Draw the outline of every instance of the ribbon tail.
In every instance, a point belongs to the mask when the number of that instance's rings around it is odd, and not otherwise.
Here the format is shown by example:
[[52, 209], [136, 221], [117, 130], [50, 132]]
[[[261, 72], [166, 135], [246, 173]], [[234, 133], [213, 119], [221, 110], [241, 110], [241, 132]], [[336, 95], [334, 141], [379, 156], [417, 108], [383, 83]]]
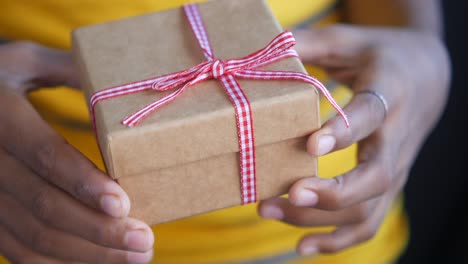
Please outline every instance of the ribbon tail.
[[147, 105], [138, 111], [124, 118], [121, 122], [124, 125], [131, 127], [138, 125], [141, 121], [145, 119], [148, 115], [177, 98], [177, 97], [185, 91], [186, 87], [187, 86], [183, 86], [172, 93], [152, 103]]
[[108, 89], [99, 91], [92, 96], [90, 100], [90, 113], [92, 123], [94, 129], [96, 129], [95, 108], [98, 103], [102, 101], [127, 95], [141, 92], [151, 90], [151, 83], [153, 80], [149, 81], [144, 81], [132, 83], [126, 85], [113, 87]]
[[279, 71], [248, 70], [244, 70], [235, 73], [235, 76], [246, 79], [257, 80], [293, 80], [300, 81], [311, 84], [318, 89], [339, 114], [342, 118], [345, 123], [346, 127], [350, 127], [349, 121], [346, 115], [342, 109], [334, 99], [328, 90], [321, 82], [307, 74], [299, 72]]
[[171, 94], [167, 95], [160, 99], [143, 107], [143, 108], [136, 112], [124, 118], [121, 122], [124, 125], [131, 127], [138, 125], [142, 121], [150, 114], [165, 105], [173, 101], [179, 96], [188, 88], [193, 85], [209, 78], [209, 74], [201, 74], [201, 75], [187, 83], [183, 86]]

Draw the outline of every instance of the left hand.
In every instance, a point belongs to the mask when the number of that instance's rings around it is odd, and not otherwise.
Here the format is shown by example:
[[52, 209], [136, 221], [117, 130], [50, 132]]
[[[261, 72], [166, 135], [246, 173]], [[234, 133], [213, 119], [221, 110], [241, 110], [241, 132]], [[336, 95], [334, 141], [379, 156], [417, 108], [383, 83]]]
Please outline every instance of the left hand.
[[[333, 232], [306, 236], [299, 242], [297, 249], [300, 254], [329, 253], [339, 251], [370, 239], [375, 235], [388, 209], [406, 182], [409, 172], [422, 144], [440, 117], [447, 99], [450, 74], [449, 60], [444, 45], [437, 37], [426, 34], [398, 29], [363, 28], [350, 26], [333, 26], [333, 27], [295, 32], [297, 43], [297, 49], [304, 62], [321, 67], [326, 70], [330, 77], [349, 86], [356, 93], [344, 110], [349, 118], [351, 128], [346, 128], [342, 119], [338, 115], [328, 121], [308, 138], [307, 149], [311, 156], [319, 156], [348, 147], [358, 142], [358, 165], [351, 171], [331, 179], [310, 177], [299, 180], [290, 188], [288, 198], [273, 198], [260, 202], [259, 213], [262, 217], [277, 219], [290, 224], [309, 227], [318, 226], [337, 226]], [[381, 95], [389, 107], [386, 111], [383, 101], [375, 94], [361, 91], [371, 91]]]

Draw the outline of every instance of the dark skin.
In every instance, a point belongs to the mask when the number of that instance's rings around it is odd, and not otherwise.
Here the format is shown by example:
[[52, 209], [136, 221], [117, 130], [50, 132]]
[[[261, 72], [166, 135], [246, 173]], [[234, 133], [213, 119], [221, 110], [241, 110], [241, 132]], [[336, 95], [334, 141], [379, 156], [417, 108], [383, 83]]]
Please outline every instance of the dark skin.
[[358, 165], [350, 172], [340, 175], [333, 179], [322, 179], [318, 177], [309, 177], [295, 183], [289, 191], [289, 199], [276, 198], [261, 202], [259, 209], [260, 215], [300, 226], [317, 226], [334, 225], [338, 228], [332, 233], [305, 236], [298, 246], [298, 251], [303, 254], [324, 253], [335, 252], [367, 240], [373, 237], [381, 224], [387, 210], [406, 182], [410, 168], [424, 140], [439, 118], [446, 101], [448, 77], [448, 60], [440, 42], [434, 37], [420, 33], [398, 30], [359, 28], [339, 26], [320, 30], [295, 33], [298, 39], [309, 39], [311, 44], [307, 45], [301, 53], [305, 61], [311, 61], [327, 70], [332, 77], [347, 84], [356, 92], [370, 89], [381, 93], [387, 100], [389, 108], [386, 118], [382, 102], [376, 96], [365, 93], [357, 93], [345, 109], [350, 121], [350, 129], [346, 128], [341, 118], [337, 116], [326, 122], [321, 129], [311, 135], [307, 144], [307, 151], [314, 156], [319, 156], [345, 148], [358, 141]]
[[15, 262], [38, 263], [68, 263], [72, 262], [95, 263], [147, 263], [152, 255], [153, 235], [148, 225], [138, 220], [127, 217], [130, 207], [129, 199], [120, 186], [99, 170], [85, 157], [69, 144], [42, 119], [26, 98], [27, 91], [43, 86], [67, 85], [75, 87], [79, 86], [76, 72], [69, 53], [45, 48], [32, 43], [13, 43], [0, 46], [0, 140], [0, 211], [0, 241], [0, 251], [9, 259]]
[[[304, 62], [323, 68], [333, 78], [349, 86], [356, 94], [344, 109], [351, 122], [348, 130], [339, 116], [331, 119], [309, 137], [307, 149], [312, 156], [321, 156], [358, 143], [358, 165], [351, 171], [331, 179], [312, 177], [297, 181], [289, 190], [289, 199], [275, 198], [261, 202], [258, 212], [261, 216], [300, 226], [336, 226], [336, 230], [330, 233], [305, 236], [298, 244], [297, 251], [305, 255], [337, 252], [370, 239], [376, 234], [388, 209], [405, 184], [412, 165], [423, 142], [441, 115], [447, 99], [450, 74], [450, 63], [444, 46], [440, 38], [441, 32], [440, 13], [437, 1], [413, 0], [408, 1], [396, 0], [373, 1], [369, 0], [345, 0], [348, 20], [357, 24], [394, 26], [390, 28], [355, 26], [334, 26], [318, 30], [314, 29], [295, 32], [298, 43], [296, 47]], [[388, 112], [385, 117], [385, 105], [375, 96], [361, 91], [377, 91], [388, 102]]]
[[[259, 209], [260, 215], [300, 226], [338, 226], [333, 233], [306, 236], [298, 243], [298, 251], [302, 254], [337, 252], [372, 238], [378, 229], [386, 212], [406, 181], [408, 173], [421, 145], [441, 115], [447, 97], [450, 68], [445, 49], [439, 37], [438, 24], [420, 18], [412, 22], [408, 19], [394, 26], [408, 25], [408, 28], [369, 28], [361, 26], [339, 26], [296, 32], [297, 49], [304, 61], [322, 67], [334, 78], [350, 86], [354, 91], [373, 90], [382, 94], [390, 106], [385, 119], [383, 105], [376, 97], [368, 94], [357, 94], [345, 108], [352, 126], [348, 130], [339, 116], [327, 121], [321, 129], [311, 135], [307, 144], [307, 151], [314, 156], [320, 156], [359, 143], [359, 164], [354, 170], [334, 179], [306, 178], [294, 184], [289, 193], [289, 199], [276, 198], [261, 202]], [[70, 53], [46, 48], [33, 43], [14, 42], [0, 46], [0, 152], [0, 253], [14, 263], [146, 263], [151, 260], [154, 237], [148, 225], [136, 219], [129, 218], [130, 203], [125, 191], [71, 146], [42, 119], [26, 98], [27, 92], [34, 89], [62, 85], [80, 87]], [[411, 10], [403, 3], [411, 3], [430, 13], [436, 1], [387, 1], [381, 2], [398, 3], [403, 10]], [[364, 7], [367, 0], [349, 0], [350, 7], [358, 5]], [[359, 24], [392, 24], [371, 20], [355, 21]]]

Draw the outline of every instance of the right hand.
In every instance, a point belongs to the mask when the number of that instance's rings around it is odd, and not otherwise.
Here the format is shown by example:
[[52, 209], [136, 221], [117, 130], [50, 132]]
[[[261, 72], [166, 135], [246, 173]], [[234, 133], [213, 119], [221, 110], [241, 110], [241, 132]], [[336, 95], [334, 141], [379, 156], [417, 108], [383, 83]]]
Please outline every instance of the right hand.
[[32, 89], [62, 85], [78, 87], [76, 72], [69, 53], [46, 48], [30, 43], [19, 42], [0, 45], [0, 253], [13, 263], [147, 263], [151, 260], [154, 240], [152, 232], [148, 225], [138, 220], [127, 217], [130, 209], [130, 201], [123, 189], [114, 181], [98, 169], [77, 150], [70, 145], [42, 119], [26, 98], [26, 93]]

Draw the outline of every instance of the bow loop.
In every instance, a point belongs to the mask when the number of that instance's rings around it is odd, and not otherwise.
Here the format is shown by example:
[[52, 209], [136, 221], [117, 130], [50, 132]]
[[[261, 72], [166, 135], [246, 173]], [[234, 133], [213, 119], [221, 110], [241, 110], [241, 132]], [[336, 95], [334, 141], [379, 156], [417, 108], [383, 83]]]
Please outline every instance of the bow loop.
[[290, 52], [292, 47], [294, 46], [296, 42], [291, 32], [289, 31], [284, 31], [273, 39], [268, 45], [261, 49], [253, 53], [241, 58], [228, 60], [228, 65], [226, 68], [230, 71], [234, 69], [240, 70], [247, 69], [253, 69], [260, 66], [266, 64], [263, 62], [269, 61], [270, 63], [278, 60], [278, 57], [280, 57], [284, 54]]
[[151, 89], [158, 91], [166, 91], [180, 86], [187, 83], [210, 70], [212, 62], [206, 61], [186, 70], [164, 75], [154, 81], [151, 85]]

